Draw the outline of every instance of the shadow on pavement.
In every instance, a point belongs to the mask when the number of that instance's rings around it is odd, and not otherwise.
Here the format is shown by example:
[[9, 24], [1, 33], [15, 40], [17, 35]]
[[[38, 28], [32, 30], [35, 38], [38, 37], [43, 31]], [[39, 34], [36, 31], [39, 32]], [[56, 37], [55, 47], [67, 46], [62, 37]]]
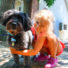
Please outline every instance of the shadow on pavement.
[[[44, 68], [45, 62], [38, 62], [32, 61], [31, 66], [31, 68]], [[4, 64], [0, 66], [0, 68], [12, 68], [12, 67], [14, 63], [14, 62], [11, 58], [9, 61], [4, 63]], [[24, 65], [22, 61], [21, 60], [20, 67], [21, 68], [23, 68], [23, 64]]]

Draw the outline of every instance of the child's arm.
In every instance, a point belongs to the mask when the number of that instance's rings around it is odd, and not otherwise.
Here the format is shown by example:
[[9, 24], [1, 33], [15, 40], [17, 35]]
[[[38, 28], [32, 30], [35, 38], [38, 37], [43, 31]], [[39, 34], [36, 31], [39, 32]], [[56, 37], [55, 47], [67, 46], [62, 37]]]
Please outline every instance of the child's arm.
[[37, 54], [41, 49], [44, 43], [45, 39], [45, 37], [43, 36], [41, 37], [39, 37], [33, 46], [34, 46], [34, 49], [25, 50], [19, 51], [18, 51], [15, 49], [10, 47], [11, 53], [13, 54], [17, 54], [27, 56], [33, 56]]

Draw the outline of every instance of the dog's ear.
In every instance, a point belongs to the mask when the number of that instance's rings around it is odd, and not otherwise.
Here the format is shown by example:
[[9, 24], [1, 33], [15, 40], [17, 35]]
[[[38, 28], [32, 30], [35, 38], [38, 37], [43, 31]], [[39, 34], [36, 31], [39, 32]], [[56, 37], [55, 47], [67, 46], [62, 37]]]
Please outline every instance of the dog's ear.
[[19, 12], [20, 11], [13, 9], [12, 9], [5, 11], [3, 14], [2, 25], [6, 26], [7, 22], [13, 14], [18, 14]]
[[31, 21], [28, 15], [29, 14], [24, 13], [20, 13], [21, 17], [22, 15], [22, 21], [23, 19], [22, 23], [24, 31], [30, 30], [32, 25]]
[[1, 25], [2, 18], [1, 14], [0, 17], [0, 23]]
[[2, 18], [2, 25], [5, 26], [6, 26], [8, 19], [6, 19]]
[[3, 22], [3, 15], [4, 14], [0, 15], [0, 24], [3, 25], [4, 25]]
[[10, 15], [8, 14], [10, 14], [9, 9], [7, 12], [6, 10], [3, 14], [2, 12], [1, 19], [1, 24], [4, 26], [6, 26], [6, 24]]

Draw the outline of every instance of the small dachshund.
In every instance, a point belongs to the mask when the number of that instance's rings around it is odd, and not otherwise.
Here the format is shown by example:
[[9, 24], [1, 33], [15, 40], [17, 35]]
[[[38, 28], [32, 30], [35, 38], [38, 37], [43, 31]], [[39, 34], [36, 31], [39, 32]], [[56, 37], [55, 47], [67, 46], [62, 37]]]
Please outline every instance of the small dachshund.
[[[20, 51], [24, 49], [28, 49], [30, 46], [31, 44], [32, 46], [32, 38], [31, 25], [32, 27], [31, 21], [27, 14], [25, 13], [23, 13], [14, 9], [10, 9], [12, 10], [9, 10], [5, 12], [4, 12], [3, 16], [2, 23], [6, 28], [6, 29], [9, 33], [8, 44], [9, 42], [10, 47], [16, 48], [15, 49]], [[14, 59], [15, 63], [12, 68], [20, 68], [19, 57], [19, 55], [17, 54], [12, 54]], [[24, 68], [30, 68], [30, 64], [29, 66], [30, 60], [29, 61], [30, 58], [28, 56], [24, 56], [24, 61], [25, 63]]]

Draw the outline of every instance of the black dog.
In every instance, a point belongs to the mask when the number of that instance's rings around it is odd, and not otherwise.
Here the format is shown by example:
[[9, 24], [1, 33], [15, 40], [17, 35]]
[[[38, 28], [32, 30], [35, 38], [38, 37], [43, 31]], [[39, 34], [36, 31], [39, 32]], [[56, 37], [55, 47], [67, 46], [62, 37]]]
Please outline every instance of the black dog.
[[[28, 49], [31, 44], [32, 46], [32, 39], [31, 26], [32, 26], [31, 21], [27, 14], [25, 13], [23, 13], [19, 11], [13, 9], [11, 10], [6, 11], [3, 15], [3, 22], [2, 23], [5, 27], [6, 25], [6, 30], [10, 33], [9, 36], [8, 40], [10, 47], [12, 47], [18, 50]], [[19, 56], [16, 54], [12, 54], [14, 58], [15, 64], [14, 63], [13, 68], [19, 68], [19, 64], [20, 66], [19, 61]], [[25, 67], [23, 68], [30, 68], [29, 61], [30, 63], [29, 57], [27, 56], [24, 57]]]

